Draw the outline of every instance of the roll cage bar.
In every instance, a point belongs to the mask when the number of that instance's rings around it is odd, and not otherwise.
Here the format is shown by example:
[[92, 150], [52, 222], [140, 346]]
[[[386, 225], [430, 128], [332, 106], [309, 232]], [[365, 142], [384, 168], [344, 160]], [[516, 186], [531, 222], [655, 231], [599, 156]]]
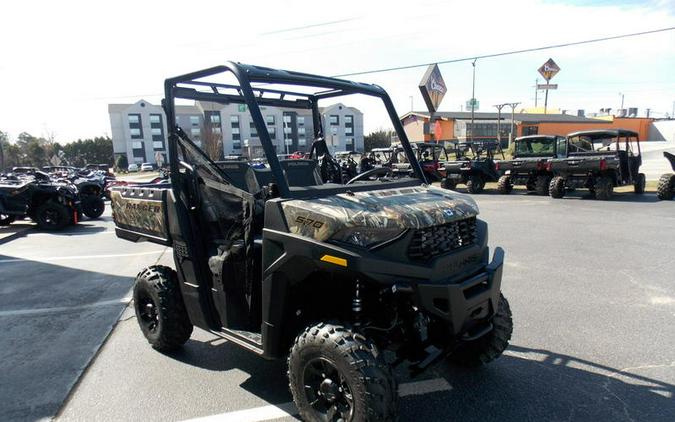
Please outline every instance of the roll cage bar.
[[[167, 118], [171, 175], [173, 184], [179, 182], [173, 178], [178, 177], [177, 140], [184, 132], [176, 125], [175, 99], [188, 99], [225, 104], [234, 103], [247, 105], [258, 134], [262, 147], [282, 198], [292, 197], [277, 156], [275, 147], [270, 138], [265, 121], [260, 110], [260, 106], [272, 106], [305, 109], [311, 109], [313, 117], [314, 138], [322, 138], [324, 134], [319, 113], [318, 100], [354, 94], [362, 94], [379, 98], [382, 100], [403, 148], [412, 166], [415, 176], [426, 183], [426, 179], [412, 149], [390, 98], [384, 89], [376, 85], [361, 83], [309, 74], [231, 62], [225, 64], [171, 78], [165, 80], [165, 97], [162, 104]], [[319, 88], [318, 92], [306, 93], [280, 90], [259, 86], [253, 87], [250, 83], [294, 85]], [[240, 85], [234, 85], [202, 81], [198, 79], [232, 72]], [[210, 89], [210, 91], [197, 91], [197, 87]], [[205, 159], [212, 161], [204, 155]]]
[[632, 151], [632, 148], [630, 144], [630, 139], [635, 138], [639, 157], [641, 154], [641, 149], [639, 135], [637, 132], [625, 129], [612, 129], [610, 130], [597, 130], [579, 131], [571, 133], [566, 136], [566, 140], [569, 145], [570, 138], [581, 137], [585, 137], [590, 139], [591, 144], [600, 139], [612, 139], [612, 143], [616, 146], [614, 150], [618, 152], [622, 137], [624, 139], [626, 151]]

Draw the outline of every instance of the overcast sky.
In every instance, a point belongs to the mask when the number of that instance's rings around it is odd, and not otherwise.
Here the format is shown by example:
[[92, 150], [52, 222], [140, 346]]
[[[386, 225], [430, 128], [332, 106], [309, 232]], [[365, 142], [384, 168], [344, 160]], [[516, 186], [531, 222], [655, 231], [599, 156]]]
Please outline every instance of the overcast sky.
[[[445, 60], [675, 26], [675, 3], [671, 0], [640, 1], [620, 0], [598, 2], [537, 0], [481, 2], [477, 1], [277, 1], [220, 2], [216, 1], [19, 1], [0, 4], [0, 128], [13, 138], [23, 131], [42, 136], [51, 131], [61, 143], [110, 133], [107, 103], [131, 103], [143, 98], [156, 104], [160, 102], [163, 79], [230, 60], [327, 75]], [[594, 111], [601, 107], [619, 108], [623, 92], [626, 107], [651, 108], [654, 117], [672, 113], [675, 99], [675, 31], [634, 38], [483, 60], [477, 62], [476, 95], [482, 111], [494, 111], [493, 104], [516, 100], [532, 107], [537, 68], [551, 56], [563, 70], [551, 81], [560, 87], [550, 93], [550, 107]], [[417, 85], [425, 69], [418, 69], [358, 76], [354, 80], [379, 84], [389, 91], [400, 115], [410, 110], [410, 95], [417, 110], [425, 108]], [[441, 65], [448, 90], [440, 110], [458, 110], [471, 96], [471, 62]], [[367, 104], [356, 104], [364, 113], [366, 132], [388, 123]]]

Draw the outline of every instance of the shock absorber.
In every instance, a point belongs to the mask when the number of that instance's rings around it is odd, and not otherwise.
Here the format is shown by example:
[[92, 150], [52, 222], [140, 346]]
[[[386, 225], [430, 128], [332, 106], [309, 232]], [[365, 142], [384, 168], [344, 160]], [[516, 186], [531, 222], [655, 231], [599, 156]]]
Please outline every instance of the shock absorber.
[[352, 301], [352, 311], [354, 316], [355, 326], [359, 326], [361, 323], [362, 309], [363, 311], [362, 305], [360, 280], [356, 278], [355, 288], [355, 292], [354, 297]]

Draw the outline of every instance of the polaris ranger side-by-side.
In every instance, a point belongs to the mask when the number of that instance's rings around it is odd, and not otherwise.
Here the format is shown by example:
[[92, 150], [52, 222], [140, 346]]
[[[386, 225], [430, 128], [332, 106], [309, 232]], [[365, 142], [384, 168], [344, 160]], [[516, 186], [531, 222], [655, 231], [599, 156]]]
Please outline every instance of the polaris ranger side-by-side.
[[[464, 365], [476, 366], [498, 358], [507, 347], [513, 329], [509, 304], [500, 292], [504, 254], [498, 247], [490, 260], [487, 242], [487, 224], [478, 218], [478, 207], [470, 197], [428, 185], [388, 94], [378, 86], [319, 76], [228, 62], [223, 65], [166, 80], [163, 106], [169, 123], [170, 183], [163, 186], [113, 188], [112, 203], [117, 236], [134, 241], [146, 240], [173, 247], [175, 269], [156, 265], [140, 271], [132, 294], [138, 323], [149, 344], [161, 351], [173, 350], [187, 341], [195, 325], [267, 359], [287, 359], [290, 390], [302, 419], [310, 421], [396, 420], [398, 395], [391, 366], [405, 363], [418, 372], [444, 356]], [[279, 160], [260, 109], [267, 106], [312, 110], [315, 140], [323, 137], [319, 103], [358, 93], [380, 101], [391, 119], [414, 175], [393, 178], [391, 168], [372, 169], [382, 174], [364, 173], [344, 184], [322, 183], [315, 160]], [[175, 100], [189, 99], [221, 104], [247, 104], [270, 168], [254, 169], [242, 162], [231, 169], [214, 164], [175, 122]], [[241, 172], [246, 183], [233, 184], [233, 172]], [[234, 82], [220, 82], [220, 76], [229, 76]]]
[[555, 175], [549, 187], [550, 196], [554, 198], [562, 198], [568, 188], [587, 188], [595, 198], [602, 200], [611, 199], [614, 187], [629, 185], [633, 185], [635, 194], [644, 194], [646, 180], [644, 174], [638, 171], [642, 162], [638, 134], [633, 131], [622, 129], [612, 130], [592, 130], [575, 132], [567, 135], [567, 153], [566, 158], [551, 159], [550, 164], [551, 169]]
[[453, 147], [448, 149], [455, 154], [455, 161], [446, 161], [445, 166], [446, 178], [440, 183], [443, 188], [455, 190], [457, 184], [465, 184], [469, 193], [476, 194], [483, 192], [486, 183], [498, 181], [500, 175], [496, 168], [495, 156], [500, 155], [503, 160], [504, 155], [498, 142], [494, 141], [475, 141], [471, 142], [455, 142]]
[[528, 191], [535, 191], [538, 195], [549, 196], [549, 186], [553, 176], [549, 163], [550, 158], [565, 157], [565, 138], [557, 135], [531, 135], [514, 139], [514, 154], [511, 160], [500, 160], [496, 162], [496, 168], [502, 174], [498, 181], [498, 191], [503, 194], [511, 193], [514, 185], [524, 185]]

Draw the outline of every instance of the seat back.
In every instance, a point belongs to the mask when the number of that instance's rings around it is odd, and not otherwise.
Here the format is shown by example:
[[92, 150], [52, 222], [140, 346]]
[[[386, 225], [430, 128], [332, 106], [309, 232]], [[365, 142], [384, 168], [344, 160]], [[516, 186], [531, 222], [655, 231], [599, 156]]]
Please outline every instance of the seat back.
[[220, 161], [216, 163], [217, 167], [225, 173], [232, 185], [239, 189], [243, 190], [250, 193], [254, 193], [259, 192], [260, 188], [253, 170], [247, 162], [241, 161]]
[[323, 184], [321, 177], [318, 170], [316, 161], [307, 159], [297, 159], [293, 160], [280, 160], [280, 163], [287, 179], [289, 186], [302, 187], [318, 185]]

